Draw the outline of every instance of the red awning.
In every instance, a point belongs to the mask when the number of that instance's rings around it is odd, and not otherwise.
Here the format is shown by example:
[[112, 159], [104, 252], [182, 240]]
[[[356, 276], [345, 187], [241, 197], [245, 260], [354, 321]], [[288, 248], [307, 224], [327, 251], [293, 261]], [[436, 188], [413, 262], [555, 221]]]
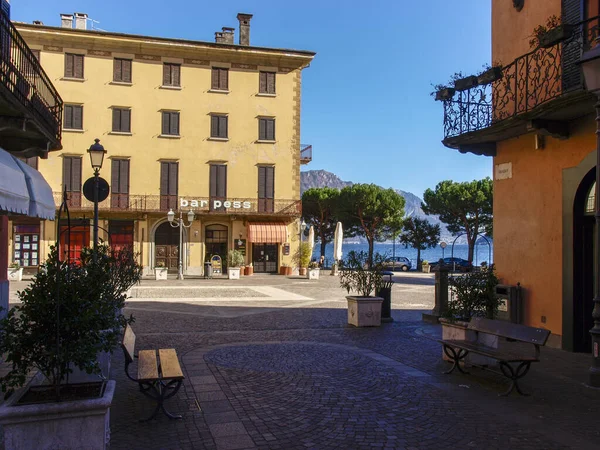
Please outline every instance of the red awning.
[[249, 242], [258, 243], [282, 243], [287, 242], [287, 227], [284, 223], [273, 222], [269, 223], [248, 223], [247, 237]]

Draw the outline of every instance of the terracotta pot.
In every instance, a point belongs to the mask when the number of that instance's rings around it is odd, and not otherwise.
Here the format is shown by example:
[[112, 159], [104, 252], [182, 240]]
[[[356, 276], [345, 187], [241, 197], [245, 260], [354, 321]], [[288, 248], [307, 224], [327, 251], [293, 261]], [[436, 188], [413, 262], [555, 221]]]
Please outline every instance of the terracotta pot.
[[307, 268], [300, 268], [299, 271], [299, 276], [306, 276], [307, 274]]
[[285, 275], [287, 276], [291, 276], [292, 274], [292, 268], [293, 267], [290, 266], [286, 267]]
[[284, 266], [280, 266], [279, 273], [281, 275], [286, 275], [286, 267]]
[[253, 266], [246, 266], [245, 269], [245, 274], [246, 276], [250, 276], [253, 275]]

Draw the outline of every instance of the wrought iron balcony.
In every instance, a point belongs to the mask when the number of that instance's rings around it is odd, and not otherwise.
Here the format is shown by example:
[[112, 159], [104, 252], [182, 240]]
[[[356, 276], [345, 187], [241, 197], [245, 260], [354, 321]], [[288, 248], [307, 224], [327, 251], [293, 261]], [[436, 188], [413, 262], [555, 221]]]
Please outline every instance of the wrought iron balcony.
[[[186, 206], [180, 206], [185, 211], [192, 209], [197, 214], [217, 215], [222, 214], [246, 216], [253, 215], [268, 216], [301, 217], [302, 208], [300, 200], [286, 199], [235, 198], [217, 199], [191, 196], [183, 197], [160, 195], [149, 195], [115, 194], [111, 193], [105, 201], [99, 203], [99, 211], [115, 213], [145, 213], [162, 212], [167, 213], [170, 209], [177, 210], [183, 199], [188, 202]], [[67, 192], [67, 204], [71, 212], [93, 211], [93, 202], [89, 201], [79, 192]], [[53, 192], [55, 205], [62, 204], [62, 192]]]
[[444, 145], [461, 151], [494, 156], [496, 141], [515, 137], [532, 131], [557, 137], [568, 137], [568, 121], [581, 116], [593, 110], [594, 96], [585, 90], [581, 69], [578, 63], [583, 52], [596, 44], [599, 28], [599, 17], [595, 17], [573, 25], [565, 25], [566, 34], [561, 41], [551, 45], [541, 46], [501, 68], [500, 78], [490, 82], [479, 76], [469, 88], [441, 93], [444, 110]]
[[61, 148], [61, 124], [63, 101], [34, 54], [8, 18], [4, 14], [0, 14], [0, 136], [4, 149], [24, 157], [43, 156], [48, 150]]
[[311, 162], [312, 160], [312, 145], [301, 144], [300, 149], [300, 160], [301, 164], [307, 164]]

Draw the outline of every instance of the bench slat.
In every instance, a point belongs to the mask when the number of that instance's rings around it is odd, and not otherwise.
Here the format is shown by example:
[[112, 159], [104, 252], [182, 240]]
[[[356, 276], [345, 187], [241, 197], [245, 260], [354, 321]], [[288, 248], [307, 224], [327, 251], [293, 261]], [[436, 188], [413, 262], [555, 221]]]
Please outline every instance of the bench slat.
[[550, 334], [550, 330], [522, 325], [504, 321], [481, 318], [472, 318], [469, 324], [468, 329], [475, 331], [491, 334], [520, 341], [544, 346]]
[[136, 337], [132, 329], [128, 324], [126, 327], [124, 333], [122, 342], [122, 346], [125, 351], [126, 356], [129, 362], [133, 361], [135, 347], [135, 343]]
[[453, 340], [439, 340], [438, 342], [457, 348], [468, 350], [470, 352], [479, 354], [493, 358], [501, 361], [512, 362], [528, 361], [535, 362], [539, 361], [539, 359], [533, 355], [528, 355], [513, 353], [496, 349], [469, 341]]
[[159, 355], [162, 377], [164, 379], [180, 379], [184, 378], [178, 359], [177, 354], [175, 349], [159, 349]]
[[155, 381], [159, 379], [156, 351], [154, 350], [140, 350], [138, 357], [138, 381]]

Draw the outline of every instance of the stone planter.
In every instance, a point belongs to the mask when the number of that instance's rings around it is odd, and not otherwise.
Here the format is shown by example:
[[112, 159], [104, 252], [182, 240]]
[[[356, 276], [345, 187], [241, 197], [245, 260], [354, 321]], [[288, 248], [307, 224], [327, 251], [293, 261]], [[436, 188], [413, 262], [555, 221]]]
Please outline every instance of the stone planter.
[[422, 268], [422, 272], [425, 273], [430, 273], [430, 266], [429, 264], [425, 265], [423, 263]]
[[383, 298], [379, 297], [346, 296], [348, 303], [348, 323], [357, 327], [381, 326], [381, 310]]
[[246, 276], [250, 276], [253, 275], [253, 266], [246, 266], [245, 269], [245, 274]]
[[[442, 318], [438, 319], [442, 326], [442, 339], [457, 340], [462, 340], [476, 342], [492, 348], [498, 348], [498, 337], [496, 336], [483, 333], [475, 333], [474, 331], [468, 330], [468, 322], [460, 321], [451, 322], [447, 319]], [[491, 366], [495, 365], [497, 361], [491, 358], [474, 354], [468, 354], [464, 361], [468, 364]], [[451, 361], [445, 353], [442, 348], [442, 356], [444, 360]]]
[[318, 269], [309, 269], [308, 272], [308, 279], [319, 279], [320, 271], [320, 269], [316, 268]]
[[18, 268], [8, 268], [7, 273], [7, 279], [10, 281], [22, 281], [23, 270], [22, 266]]
[[167, 280], [167, 277], [168, 269], [164, 267], [156, 267], [154, 268], [155, 278], [157, 280]]
[[25, 394], [27, 388], [23, 389], [10, 397], [0, 408], [0, 423], [3, 427], [5, 448], [13, 450], [44, 449], [52, 448], [71, 449], [81, 448], [92, 449], [106, 449], [110, 435], [110, 426], [109, 414], [116, 383], [113, 379], [106, 383], [103, 397], [83, 400], [23, 405], [15, 406], [16, 402]]
[[240, 277], [240, 268], [238, 267], [227, 268], [228, 274], [228, 278], [231, 279], [239, 279]]

